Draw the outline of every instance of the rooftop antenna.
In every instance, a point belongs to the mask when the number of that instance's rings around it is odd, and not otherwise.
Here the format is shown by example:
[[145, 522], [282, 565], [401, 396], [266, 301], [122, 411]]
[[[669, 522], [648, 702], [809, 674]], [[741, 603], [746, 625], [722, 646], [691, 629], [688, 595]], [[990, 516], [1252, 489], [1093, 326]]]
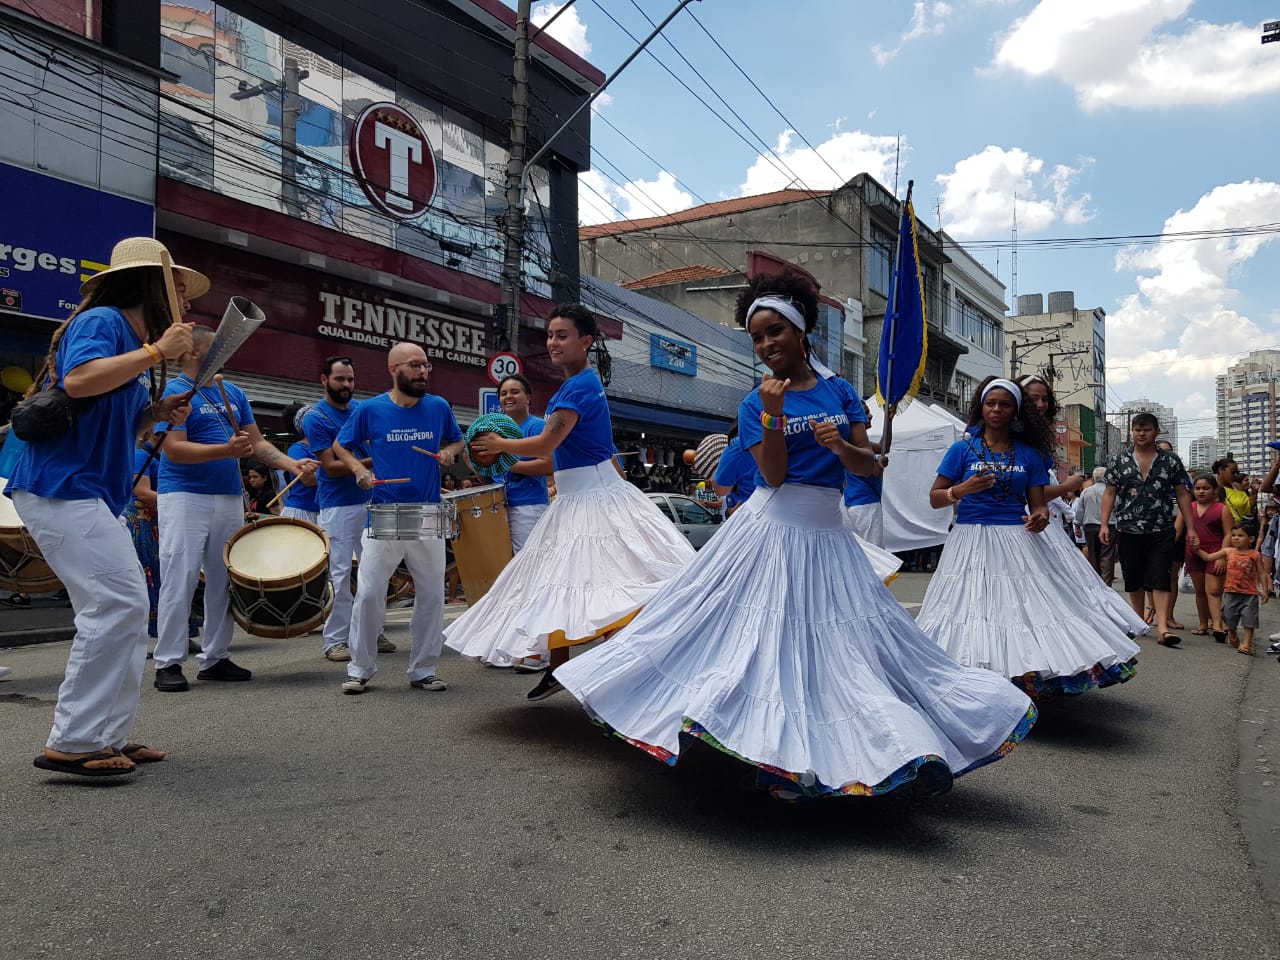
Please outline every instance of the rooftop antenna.
[[1017, 264], [1018, 256], [1018, 239], [1016, 210], [1017, 196], [1015, 191], [1013, 198], [1012, 242], [1011, 265], [1011, 294], [1016, 311], [1018, 272]]
[[899, 188], [900, 147], [901, 145], [901, 135], [899, 130], [896, 138], [895, 157], [894, 188], [894, 196], [897, 197]]

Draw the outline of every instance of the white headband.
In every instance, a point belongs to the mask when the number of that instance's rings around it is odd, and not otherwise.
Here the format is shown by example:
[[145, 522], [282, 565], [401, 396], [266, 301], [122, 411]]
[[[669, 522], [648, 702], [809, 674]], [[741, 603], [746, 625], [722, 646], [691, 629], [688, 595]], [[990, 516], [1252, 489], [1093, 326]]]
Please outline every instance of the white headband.
[[1022, 392], [1018, 385], [1009, 380], [1001, 378], [998, 378], [991, 381], [981, 392], [980, 401], [984, 401], [990, 391], [997, 388], [1002, 389], [1008, 392], [1014, 397], [1016, 408], [1020, 409], [1022, 401]]
[[[746, 322], [749, 326], [753, 314], [761, 309], [769, 309], [788, 319], [800, 332], [803, 340], [807, 332], [805, 318], [792, 300], [778, 295], [766, 294], [753, 301], [746, 313]], [[835, 378], [837, 374], [820, 361], [810, 349], [808, 360], [816, 374], [823, 379]]]

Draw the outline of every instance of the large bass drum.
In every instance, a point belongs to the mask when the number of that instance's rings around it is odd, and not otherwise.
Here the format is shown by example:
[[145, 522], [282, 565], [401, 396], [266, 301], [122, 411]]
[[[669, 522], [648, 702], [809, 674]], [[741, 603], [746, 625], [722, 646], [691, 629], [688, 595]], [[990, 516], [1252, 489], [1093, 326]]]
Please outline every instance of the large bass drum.
[[11, 500], [3, 492], [9, 481], [5, 478], [0, 478], [0, 588], [21, 593], [47, 593], [62, 589], [63, 585], [44, 559], [34, 539], [24, 525]]
[[513, 555], [513, 550], [507, 516], [505, 485], [495, 484], [445, 493], [444, 500], [457, 506], [459, 531], [452, 545], [467, 602], [472, 605], [488, 591]]
[[333, 592], [328, 574], [329, 540], [323, 529], [297, 518], [265, 517], [243, 527], [230, 537], [224, 549], [224, 561], [229, 573], [231, 612], [237, 624], [251, 635], [272, 638], [286, 638], [305, 635], [322, 624], [333, 606]]

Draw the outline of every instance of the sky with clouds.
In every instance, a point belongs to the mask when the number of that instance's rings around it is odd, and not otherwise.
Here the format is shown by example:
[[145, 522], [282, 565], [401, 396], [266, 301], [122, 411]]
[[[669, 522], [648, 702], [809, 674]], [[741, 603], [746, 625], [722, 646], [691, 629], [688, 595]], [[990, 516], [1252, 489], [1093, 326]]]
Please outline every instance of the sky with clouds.
[[[1280, 17], [1278, 0], [891, 0], [795, 0], [786, 6], [763, 0], [698, 0], [678, 16], [597, 102], [593, 127], [594, 169], [583, 177], [580, 202], [583, 223], [641, 217], [793, 185], [827, 190], [863, 171], [890, 187], [914, 179], [917, 214], [931, 226], [942, 226], [1008, 285], [1011, 281], [1010, 239], [1015, 199], [1018, 224], [1018, 293], [1075, 290], [1077, 305], [1107, 310], [1109, 408], [1145, 396], [1177, 411], [1182, 441], [1216, 432], [1213, 377], [1249, 350], [1280, 347], [1280, 44], [1260, 44], [1261, 23]], [[579, 0], [552, 24], [550, 32], [609, 74], [672, 8], [676, 0]], [[544, 22], [559, 5], [535, 3], [534, 22]]]

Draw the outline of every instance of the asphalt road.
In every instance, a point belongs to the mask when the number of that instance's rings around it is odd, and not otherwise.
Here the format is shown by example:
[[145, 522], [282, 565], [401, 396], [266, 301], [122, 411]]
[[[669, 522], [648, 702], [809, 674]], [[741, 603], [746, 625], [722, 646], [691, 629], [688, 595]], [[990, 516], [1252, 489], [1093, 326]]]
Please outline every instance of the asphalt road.
[[[29, 765], [47, 732], [68, 644], [53, 643], [0, 652], [16, 675], [0, 692], [0, 815], [5, 855], [0, 956], [19, 958], [544, 958], [937, 957], [1280, 958], [1280, 930], [1274, 905], [1279, 873], [1280, 666], [1185, 634], [1181, 650], [1144, 643], [1138, 676], [1123, 687], [1046, 705], [1030, 739], [1008, 758], [960, 780], [951, 794], [929, 801], [888, 798], [783, 806], [752, 790], [741, 766], [700, 745], [674, 770], [598, 733], [568, 694], [529, 706], [522, 700], [531, 680], [445, 657], [446, 693], [412, 692], [403, 673], [405, 653], [384, 655], [375, 688], [360, 698], [339, 695], [342, 667], [320, 658], [318, 636], [285, 642], [245, 638], [233, 653], [256, 673], [251, 684], [198, 684], [182, 695], [145, 690], [136, 738], [170, 751], [171, 759], [118, 783], [49, 776]], [[893, 585], [904, 602], [919, 600], [926, 577], [906, 574]], [[1280, 609], [1266, 608], [1263, 634], [1280, 627]]]

